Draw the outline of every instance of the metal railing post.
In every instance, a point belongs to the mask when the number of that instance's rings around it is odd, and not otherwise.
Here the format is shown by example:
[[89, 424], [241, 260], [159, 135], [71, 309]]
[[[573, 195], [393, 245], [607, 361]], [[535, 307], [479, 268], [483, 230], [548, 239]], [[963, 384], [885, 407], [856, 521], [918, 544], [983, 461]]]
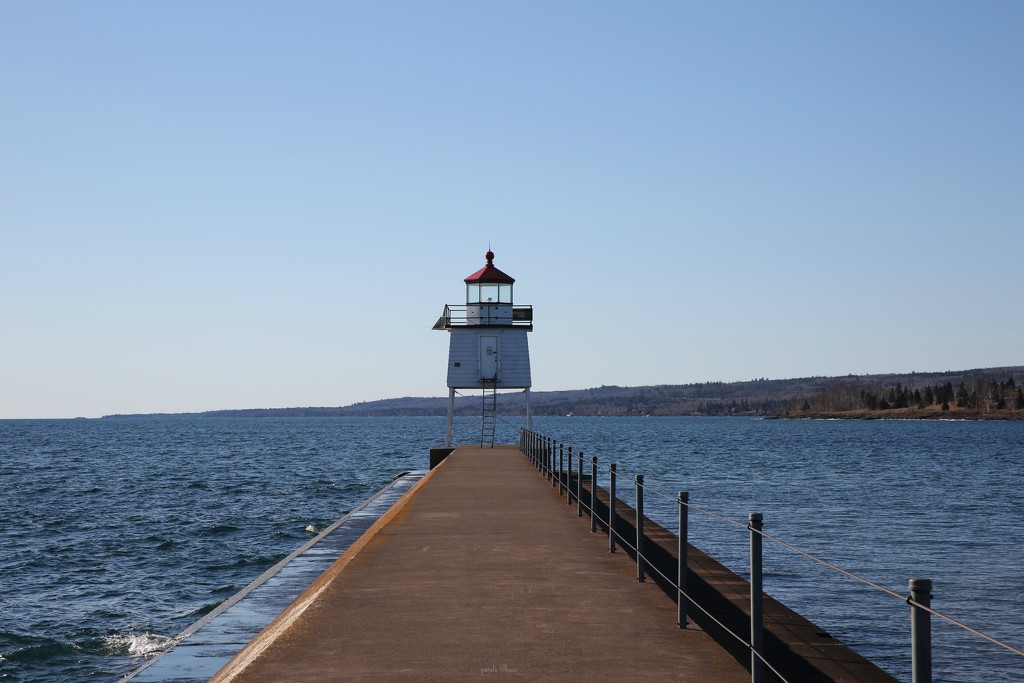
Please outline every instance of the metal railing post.
[[611, 463], [609, 467], [610, 480], [609, 485], [609, 517], [608, 521], [609, 543], [609, 553], [615, 553], [615, 515], [616, 463]]
[[551, 441], [550, 455], [551, 469], [551, 479], [550, 479], [553, 488], [557, 488], [560, 484], [560, 475], [555, 471], [557, 450], [557, 444], [553, 438]]
[[550, 471], [548, 465], [548, 457], [547, 436], [540, 436], [539, 448], [542, 461], [542, 472], [547, 479], [550, 475]]
[[761, 513], [750, 513], [748, 517], [748, 528], [750, 532], [750, 631], [751, 653], [751, 683], [763, 683], [764, 677], [764, 671], [762, 659], [763, 653], [763, 627], [762, 594], [763, 585], [762, 572], [762, 540], [763, 517]]
[[566, 483], [566, 491], [567, 505], [571, 505], [573, 496], [571, 484], [573, 468], [572, 463], [573, 457], [571, 444], [568, 448], [566, 462], [567, 466]]
[[679, 628], [687, 628], [688, 623], [687, 616], [689, 601], [687, 590], [688, 572], [688, 503], [689, 499], [688, 492], [680, 491], [678, 495], [678, 524], [679, 528], [678, 541], [678, 559], [677, 582], [678, 591], [677, 602], [677, 624]]
[[553, 458], [553, 441], [549, 438], [545, 436], [545, 462], [547, 478], [550, 483], [553, 479], [553, 466], [552, 462]]
[[597, 524], [596, 509], [595, 505], [596, 501], [597, 475], [597, 466], [598, 460], [597, 456], [592, 456], [591, 465], [591, 472], [592, 476], [590, 496], [590, 508], [591, 530], [592, 533], [596, 532], [597, 528]]
[[644, 476], [640, 474], [635, 476], [636, 496], [636, 551], [637, 573], [637, 582], [644, 582], [645, 578], [644, 555], [644, 515], [643, 511], [644, 505]]
[[577, 453], [578, 462], [577, 485], [576, 500], [577, 498], [577, 514], [580, 519], [582, 516], [582, 501], [581, 497], [582, 493], [582, 484], [583, 452], [581, 451]]
[[[565, 443], [558, 443], [558, 495], [562, 496], [562, 476], [565, 472]], [[568, 484], [568, 480], [564, 483]], [[564, 488], [568, 488], [567, 484]]]
[[[932, 683], [931, 640], [931, 614], [918, 606], [911, 604], [911, 613], [912, 683]], [[931, 579], [916, 578], [909, 580], [910, 597], [912, 601], [924, 607], [931, 607], [932, 583]]]

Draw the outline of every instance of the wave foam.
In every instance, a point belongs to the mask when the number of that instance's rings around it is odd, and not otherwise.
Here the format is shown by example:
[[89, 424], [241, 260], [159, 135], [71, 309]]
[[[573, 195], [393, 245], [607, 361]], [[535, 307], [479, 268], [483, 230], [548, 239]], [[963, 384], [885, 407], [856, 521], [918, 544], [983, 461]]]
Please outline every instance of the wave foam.
[[161, 652], [172, 640], [171, 638], [146, 632], [142, 634], [116, 634], [105, 637], [105, 645], [112, 651], [119, 653], [125, 653], [130, 656], [137, 657], [149, 656]]

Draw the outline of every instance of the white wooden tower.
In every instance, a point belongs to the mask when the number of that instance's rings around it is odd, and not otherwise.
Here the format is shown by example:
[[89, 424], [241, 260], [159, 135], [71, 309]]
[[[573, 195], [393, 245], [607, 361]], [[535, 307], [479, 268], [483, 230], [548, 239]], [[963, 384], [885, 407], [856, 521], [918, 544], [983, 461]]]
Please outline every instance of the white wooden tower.
[[527, 428], [532, 428], [529, 394], [531, 379], [527, 333], [533, 330], [533, 306], [513, 305], [513, 278], [493, 265], [494, 253], [488, 250], [485, 266], [466, 278], [466, 305], [446, 305], [443, 315], [434, 325], [434, 330], [447, 330], [450, 335], [447, 380], [449, 391], [448, 418], [445, 445], [451, 446], [456, 390], [461, 389], [477, 389], [481, 391], [481, 445], [493, 445], [497, 406], [497, 390], [502, 389], [525, 389]]

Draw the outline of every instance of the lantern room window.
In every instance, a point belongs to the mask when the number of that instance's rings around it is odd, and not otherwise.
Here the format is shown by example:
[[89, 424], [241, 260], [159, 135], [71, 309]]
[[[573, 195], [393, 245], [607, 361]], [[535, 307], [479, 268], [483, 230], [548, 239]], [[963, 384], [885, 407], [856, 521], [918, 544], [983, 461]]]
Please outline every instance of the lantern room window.
[[512, 285], [501, 283], [467, 283], [467, 304], [484, 304], [491, 303], [512, 304]]

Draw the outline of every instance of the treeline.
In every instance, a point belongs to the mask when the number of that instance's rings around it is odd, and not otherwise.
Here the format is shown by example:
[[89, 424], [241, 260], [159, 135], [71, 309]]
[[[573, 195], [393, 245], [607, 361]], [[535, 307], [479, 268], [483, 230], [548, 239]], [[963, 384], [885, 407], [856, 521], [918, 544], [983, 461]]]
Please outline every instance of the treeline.
[[737, 416], [741, 415], [756, 416], [775, 416], [791, 402], [766, 399], [760, 401], [743, 399], [739, 400], [719, 401], [705, 401], [699, 402], [694, 410], [693, 414], [703, 416]]
[[[530, 400], [534, 415], [655, 416], [701, 415], [712, 416], [776, 416], [807, 417], [844, 413], [846, 417], [887, 417], [930, 418], [953, 414], [959, 417], [1024, 419], [1024, 365], [956, 371], [829, 377], [810, 377], [780, 380], [761, 378], [743, 382], [707, 382], [682, 385], [624, 386], [602, 386], [588, 389], [532, 392]], [[446, 416], [449, 398], [437, 396], [393, 398], [334, 407], [223, 410], [165, 416], [169, 417], [319, 417]], [[498, 414], [510, 416], [526, 414], [525, 398], [522, 392], [498, 393]], [[480, 416], [483, 398], [480, 392], [466, 391], [454, 401], [456, 415]]]
[[1011, 376], [1003, 380], [980, 378], [960, 382], [955, 386], [951, 381], [920, 387], [898, 383], [888, 388], [878, 384], [865, 386], [844, 383], [822, 390], [812, 397], [798, 402], [794, 409], [801, 412], [836, 413], [862, 410], [873, 411], [889, 411], [905, 409], [949, 411], [953, 409], [983, 413], [1024, 410], [1024, 389]]
[[534, 415], [659, 416], [701, 415], [774, 415], [789, 406], [798, 386], [802, 392], [811, 392], [828, 384], [824, 377], [794, 380], [769, 380], [763, 379], [732, 383], [713, 382], [684, 385], [663, 385], [632, 387], [606, 386], [578, 391], [554, 392], [539, 392], [531, 398]]

